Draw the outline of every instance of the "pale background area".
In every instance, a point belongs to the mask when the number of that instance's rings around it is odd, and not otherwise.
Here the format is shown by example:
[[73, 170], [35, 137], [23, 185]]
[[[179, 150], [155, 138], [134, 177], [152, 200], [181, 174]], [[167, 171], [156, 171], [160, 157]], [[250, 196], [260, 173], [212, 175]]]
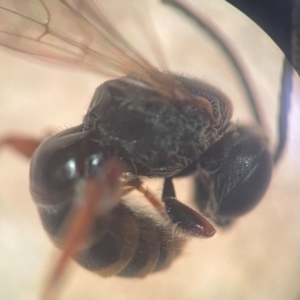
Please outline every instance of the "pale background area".
[[[263, 202], [250, 214], [242, 218], [227, 232], [220, 231], [210, 240], [191, 240], [179, 258], [166, 270], [141, 280], [116, 278], [103, 279], [73, 264], [70, 275], [60, 299], [64, 300], [97, 299], [154, 299], [159, 300], [172, 299], [176, 300], [217, 299], [229, 300], [242, 299], [256, 300], [263, 299], [300, 299], [300, 186], [299, 182], [300, 154], [300, 105], [299, 100], [300, 90], [299, 85], [295, 89], [290, 117], [289, 141], [284, 155], [276, 169], [269, 189]], [[42, 136], [49, 129], [59, 129], [79, 123], [97, 86], [102, 82], [103, 78], [88, 73], [33, 63], [0, 47], [0, 136], [14, 132], [37, 136]], [[39, 300], [39, 293], [56, 249], [51, 244], [41, 226], [36, 209], [28, 192], [28, 176], [29, 162], [9, 149], [3, 149], [0, 153], [0, 299], [27, 300]], [[234, 119], [240, 123], [252, 122], [243, 92], [235, 74], [223, 55], [209, 39], [191, 23], [171, 8], [151, 3], [150, 7], [161, 38], [164, 50], [172, 70], [195, 75], [220, 88], [233, 100], [235, 111]], [[236, 46], [254, 80], [262, 107], [268, 122], [271, 142], [275, 141], [275, 127], [282, 60], [282, 54], [272, 41], [256, 26], [237, 11], [222, 1], [194, 0], [195, 5], [213, 19]], [[191, 205], [191, 182], [185, 179], [175, 181], [178, 198]], [[146, 183], [159, 195], [161, 190], [161, 182]], [[125, 29], [128, 23], [123, 14], [118, 15], [119, 27]]]

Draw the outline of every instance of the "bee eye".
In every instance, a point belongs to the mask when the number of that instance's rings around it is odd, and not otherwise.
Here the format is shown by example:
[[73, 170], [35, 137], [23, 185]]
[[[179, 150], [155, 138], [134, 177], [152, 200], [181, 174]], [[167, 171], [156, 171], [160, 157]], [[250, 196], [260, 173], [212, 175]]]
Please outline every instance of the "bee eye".
[[226, 135], [203, 154], [200, 163], [203, 169], [207, 171], [212, 182], [215, 201], [211, 197], [206, 203], [200, 199], [197, 200], [202, 210], [209, 210], [213, 206], [212, 202], [216, 202], [217, 206], [216, 210], [217, 218], [233, 219], [247, 213], [257, 205], [266, 191], [270, 181], [272, 172], [272, 158], [270, 152], [266, 147], [266, 143], [264, 138], [260, 132], [246, 127], [239, 127], [237, 131]]
[[268, 150], [264, 150], [260, 155], [256, 163], [254, 163], [252, 167], [244, 179], [243, 179], [226, 195], [220, 199], [219, 212], [220, 216], [233, 217], [237, 217], [245, 214], [257, 205], [262, 198], [266, 191], [269, 184], [271, 178], [272, 168], [272, 161], [271, 156]]

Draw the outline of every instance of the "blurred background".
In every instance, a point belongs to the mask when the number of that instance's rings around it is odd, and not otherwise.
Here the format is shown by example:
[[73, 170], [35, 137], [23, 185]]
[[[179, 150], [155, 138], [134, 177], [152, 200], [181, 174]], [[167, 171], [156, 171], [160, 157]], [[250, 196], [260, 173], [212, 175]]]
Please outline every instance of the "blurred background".
[[[186, 246], [181, 256], [174, 261], [170, 268], [142, 279], [101, 278], [72, 263], [70, 273], [59, 300], [96, 299], [163, 299], [209, 300], [262, 299], [300, 299], [300, 187], [299, 182], [300, 154], [300, 89], [299, 78], [294, 75], [294, 90], [289, 125], [288, 143], [282, 158], [276, 167], [269, 189], [260, 205], [249, 214], [238, 220], [234, 226], [226, 231], [219, 230], [213, 238], [206, 240], [191, 240]], [[58, 130], [80, 123], [96, 88], [106, 78], [83, 71], [33, 62], [26, 57], [0, 47], [0, 136], [16, 133], [42, 138], [49, 130]], [[53, 262], [53, 258], [58, 252], [50, 242], [42, 228], [35, 206], [30, 197], [28, 186], [29, 161], [9, 149], [0, 149], [0, 299], [29, 300], [39, 299], [41, 289]], [[196, 76], [219, 88], [232, 99], [234, 107], [234, 122], [249, 123], [253, 122], [243, 89], [235, 72], [222, 52], [207, 35], [177, 11], [156, 1], [141, 1], [139, 7], [143, 15], [150, 13], [165, 56], [172, 71]], [[266, 119], [271, 145], [276, 143], [278, 104], [283, 56], [280, 50], [264, 32], [236, 9], [221, 0], [193, 0], [194, 6], [213, 21], [227, 37], [237, 50], [253, 80], [263, 114]], [[131, 10], [130, 1], [125, 1], [128, 8], [110, 5], [106, 8], [118, 28], [147, 56], [149, 51], [147, 44], [138, 36], [142, 34], [126, 12]], [[175, 183], [178, 198], [192, 206], [192, 182], [188, 179], [177, 179]], [[162, 182], [158, 180], [152, 180], [145, 183], [159, 196]]]

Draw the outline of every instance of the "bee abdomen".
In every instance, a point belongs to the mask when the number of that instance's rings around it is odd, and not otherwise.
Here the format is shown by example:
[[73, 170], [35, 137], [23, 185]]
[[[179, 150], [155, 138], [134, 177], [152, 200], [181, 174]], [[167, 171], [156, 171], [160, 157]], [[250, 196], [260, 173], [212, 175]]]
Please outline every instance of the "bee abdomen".
[[[170, 265], [174, 258], [178, 255], [184, 241], [173, 236], [172, 225], [165, 224], [155, 216], [146, 213], [124, 201], [122, 201], [119, 205], [112, 210], [110, 214], [99, 217], [94, 221], [91, 230], [74, 256], [74, 259], [83, 267], [94, 272], [103, 277], [107, 277], [115, 275], [125, 277], [144, 277], [150, 273], [164, 269]], [[73, 217], [68, 215], [71, 208], [71, 204], [67, 206], [55, 211], [48, 210], [38, 206], [40, 215], [45, 229], [56, 246], [61, 248], [67, 232], [63, 232], [65, 221]]]
[[125, 277], [143, 277], [154, 271], [158, 271], [167, 267], [178, 253], [179, 240], [173, 239], [171, 229], [160, 222], [155, 218], [141, 212], [137, 213], [131, 206], [123, 202], [114, 209], [111, 214], [111, 225], [107, 232], [97, 237], [97, 241], [79, 252], [75, 258], [76, 261], [85, 268], [90, 270], [104, 277], [115, 275]]

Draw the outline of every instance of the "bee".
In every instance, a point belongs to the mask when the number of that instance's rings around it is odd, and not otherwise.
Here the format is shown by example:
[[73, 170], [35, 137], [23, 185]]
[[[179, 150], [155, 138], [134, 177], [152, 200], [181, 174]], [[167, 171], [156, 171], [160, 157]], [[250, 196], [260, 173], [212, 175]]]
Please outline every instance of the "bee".
[[[50, 59], [78, 65], [82, 64], [89, 69], [101, 69], [113, 76], [118, 72], [125, 76], [104, 83], [97, 89], [82, 124], [65, 130], [48, 138], [39, 146], [31, 161], [30, 181], [31, 192], [40, 214], [44, 227], [55, 244], [65, 250], [65, 242], [70, 232], [66, 236], [63, 231], [67, 219], [75, 219], [73, 211], [80, 202], [91, 200], [96, 194], [98, 203], [88, 215], [92, 221], [91, 228], [84, 223], [89, 232], [78, 246], [72, 248], [72, 256], [84, 267], [103, 276], [141, 277], [165, 268], [179, 255], [186, 236], [211, 236], [215, 232], [210, 220], [220, 226], [227, 226], [254, 207], [262, 197], [269, 183], [272, 170], [272, 157], [266, 137], [259, 128], [236, 125], [231, 121], [232, 107], [226, 96], [215, 88], [195, 78], [158, 70], [132, 49], [119, 35], [92, 2], [77, 2], [67, 3], [58, 1], [49, 3], [40, 1], [48, 14], [60, 8], [72, 17], [81, 34], [91, 33], [84, 40], [79, 42], [52, 31], [48, 23], [42, 24], [43, 34], [38, 37], [36, 47], [30, 47], [31, 54], [45, 56]], [[203, 216], [177, 200], [173, 185], [173, 178], [195, 175], [195, 200]], [[155, 208], [156, 214], [150, 214], [121, 198], [133, 189], [141, 191]], [[157, 201], [143, 186], [143, 177], [164, 178], [162, 201]], [[60, 38], [82, 52], [78, 54], [57, 46], [49, 51], [42, 39], [46, 33]], [[95, 53], [93, 47], [98, 43], [108, 47], [111, 51]], [[15, 42], [12, 37], [10, 48], [21, 46], [20, 50], [26, 52], [21, 44]], [[92, 17], [97, 11], [97, 19]], [[242, 196], [244, 201], [239, 201]], [[94, 35], [100, 38], [101, 42]]]

